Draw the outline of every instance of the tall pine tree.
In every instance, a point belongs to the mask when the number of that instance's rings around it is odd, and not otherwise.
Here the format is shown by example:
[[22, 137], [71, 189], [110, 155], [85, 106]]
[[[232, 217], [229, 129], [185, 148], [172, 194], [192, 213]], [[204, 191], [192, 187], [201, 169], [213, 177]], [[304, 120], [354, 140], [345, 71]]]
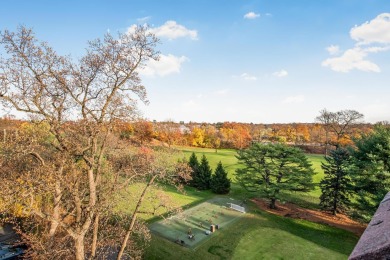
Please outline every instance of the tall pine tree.
[[205, 190], [210, 189], [210, 183], [212, 172], [211, 167], [210, 169], [209, 163], [205, 155], [203, 154], [199, 167], [199, 173], [196, 180], [195, 187], [196, 187], [201, 190]]
[[218, 164], [214, 174], [211, 178], [211, 189], [214, 193], [221, 194], [225, 194], [229, 193], [230, 189], [231, 183], [230, 179], [227, 178], [227, 174], [222, 165], [221, 160]]
[[361, 138], [354, 141], [355, 148], [351, 153], [355, 167], [351, 176], [355, 187], [355, 192], [357, 196], [356, 201], [353, 206], [357, 212], [359, 217], [368, 220], [372, 217], [384, 197], [390, 189], [390, 126], [386, 125], [379, 125], [375, 127], [373, 132], [367, 134], [363, 134]]
[[330, 152], [330, 156], [325, 157], [326, 163], [322, 163], [322, 167], [326, 176], [321, 180], [320, 185], [322, 193], [320, 197], [320, 205], [323, 209], [331, 211], [334, 216], [339, 212], [345, 211], [348, 207], [350, 203], [349, 197], [350, 197], [352, 191], [352, 187], [350, 186], [351, 180], [349, 173], [351, 165], [351, 157], [349, 153], [346, 149], [342, 148], [338, 148]]
[[194, 187], [197, 187], [197, 183], [199, 178], [199, 166], [200, 168], [199, 162], [195, 153], [193, 152], [190, 157], [188, 163], [191, 169], [191, 176], [192, 180], [190, 181], [190, 185]]

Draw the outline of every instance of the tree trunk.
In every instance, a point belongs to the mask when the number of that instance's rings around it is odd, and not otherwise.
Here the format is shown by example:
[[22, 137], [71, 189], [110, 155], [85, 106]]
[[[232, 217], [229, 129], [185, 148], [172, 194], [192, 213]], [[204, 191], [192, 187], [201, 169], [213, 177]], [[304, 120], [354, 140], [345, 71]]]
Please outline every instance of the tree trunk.
[[325, 157], [329, 156], [328, 155], [329, 138], [329, 134], [327, 129], [325, 135], [326, 135], [325, 140], [326, 138], [325, 143]]
[[124, 239], [122, 243], [121, 248], [118, 254], [117, 259], [117, 260], [121, 260], [129, 238], [135, 223], [138, 212], [144, 198], [148, 189], [152, 184], [157, 176], [155, 174], [149, 181], [145, 187], [139, 199], [135, 209], [132, 216], [131, 222]]
[[336, 190], [333, 200], [333, 204], [332, 213], [334, 215], [336, 215], [337, 209], [337, 202], [338, 190]]
[[270, 209], [276, 209], [276, 199], [275, 198], [271, 198], [270, 205], [269, 204]]
[[338, 170], [337, 177], [336, 181], [337, 181], [335, 189], [335, 193], [333, 199], [333, 205], [332, 214], [335, 215], [336, 215], [337, 211], [337, 201], [339, 190], [340, 177], [339, 172], [341, 171], [340, 167]]
[[80, 235], [80, 233], [78, 236], [74, 238], [75, 244], [75, 248], [76, 250], [75, 255], [75, 259], [78, 260], [83, 260], [85, 259], [84, 248], [84, 235]]
[[50, 225], [49, 235], [50, 237], [54, 236], [55, 233], [59, 223], [60, 215], [60, 206], [61, 192], [60, 185], [59, 181], [56, 181], [55, 186], [55, 195], [54, 199], [53, 216], [54, 221], [51, 221], [51, 227]]
[[93, 234], [93, 238], [91, 252], [91, 257], [92, 259], [95, 258], [96, 254], [97, 245], [98, 235], [99, 219], [99, 214], [97, 214], [95, 218], [94, 225]]

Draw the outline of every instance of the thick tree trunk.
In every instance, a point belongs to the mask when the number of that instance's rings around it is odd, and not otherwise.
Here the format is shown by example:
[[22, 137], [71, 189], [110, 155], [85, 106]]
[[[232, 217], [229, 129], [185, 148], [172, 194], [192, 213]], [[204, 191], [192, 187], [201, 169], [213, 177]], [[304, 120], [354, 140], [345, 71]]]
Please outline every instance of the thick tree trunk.
[[75, 255], [75, 259], [78, 260], [83, 260], [85, 259], [84, 246], [84, 235], [78, 235], [78, 236], [74, 238], [75, 244], [75, 248], [76, 250]]
[[91, 257], [92, 259], [95, 258], [96, 254], [97, 245], [98, 235], [99, 219], [99, 214], [97, 214], [95, 218], [94, 224], [93, 235], [93, 239], [91, 251]]
[[118, 254], [117, 259], [117, 260], [121, 260], [129, 238], [135, 223], [140, 206], [141, 208], [142, 202], [143, 200], [149, 187], [153, 184], [154, 181], [157, 176], [155, 174], [149, 181], [145, 187], [139, 199], [135, 209], [133, 213], [130, 225], [127, 231], [121, 246], [121, 248]]

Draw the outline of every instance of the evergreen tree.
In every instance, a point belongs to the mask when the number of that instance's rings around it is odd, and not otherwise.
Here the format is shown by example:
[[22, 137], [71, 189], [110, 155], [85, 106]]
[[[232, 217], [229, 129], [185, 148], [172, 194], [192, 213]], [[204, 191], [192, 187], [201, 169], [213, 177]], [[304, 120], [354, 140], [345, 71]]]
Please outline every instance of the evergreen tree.
[[351, 153], [355, 167], [351, 176], [355, 187], [354, 187], [357, 197], [356, 202], [353, 206], [357, 211], [358, 216], [366, 220], [369, 220], [376, 210], [386, 194], [390, 189], [390, 125], [380, 125], [375, 128], [373, 132], [364, 135], [359, 139], [354, 142], [356, 148]]
[[218, 164], [214, 174], [211, 178], [211, 188], [214, 193], [221, 194], [225, 194], [229, 193], [230, 189], [231, 183], [230, 179], [227, 178], [227, 174], [222, 165], [221, 160]]
[[197, 187], [197, 183], [199, 178], [199, 166], [200, 168], [199, 162], [195, 153], [193, 152], [190, 157], [188, 163], [191, 169], [191, 176], [192, 180], [190, 182], [191, 186], [196, 187]]
[[314, 173], [310, 163], [302, 150], [282, 144], [267, 144], [255, 143], [248, 148], [238, 151], [237, 159], [239, 164], [243, 166], [236, 170], [236, 177], [238, 181], [243, 187], [249, 191], [262, 191], [270, 201], [270, 208], [276, 208], [276, 200], [280, 199], [280, 192], [287, 191], [295, 191], [308, 192], [314, 188], [312, 181]]
[[329, 156], [325, 157], [326, 163], [322, 163], [322, 169], [324, 170], [325, 176], [320, 182], [320, 186], [322, 193], [320, 197], [320, 205], [323, 209], [331, 211], [334, 216], [338, 212], [343, 211], [347, 209], [350, 203], [349, 196], [350, 198], [352, 186], [351, 185], [350, 170], [352, 166], [351, 162], [351, 158], [349, 153], [346, 149], [342, 148], [338, 148], [335, 150], [331, 151]]
[[203, 155], [199, 167], [199, 173], [195, 182], [196, 187], [201, 190], [205, 190], [210, 189], [210, 183], [212, 172], [211, 167], [210, 169], [209, 163], [205, 155]]

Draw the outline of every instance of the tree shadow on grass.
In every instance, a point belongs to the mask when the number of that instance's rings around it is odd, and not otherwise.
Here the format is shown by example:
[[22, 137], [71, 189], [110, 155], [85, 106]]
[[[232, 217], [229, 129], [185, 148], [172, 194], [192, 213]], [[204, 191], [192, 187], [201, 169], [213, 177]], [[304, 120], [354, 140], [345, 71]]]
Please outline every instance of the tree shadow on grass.
[[[316, 252], [316, 244], [318, 247], [319, 252], [326, 252], [326, 249], [342, 255], [348, 256], [357, 242], [358, 238], [352, 233], [325, 225], [302, 220], [291, 219], [274, 215], [258, 209], [249, 202], [248, 207], [253, 213], [248, 213], [239, 218], [233, 223], [223, 227], [200, 245], [193, 250], [170, 243], [164, 239], [155, 237], [149, 250], [146, 255], [146, 259], [231, 259], [237, 250], [243, 250], [242, 245], [250, 247], [243, 249], [257, 253], [259, 241], [251, 241], [251, 234], [254, 232], [265, 241], [269, 238], [271, 241], [273, 234], [272, 230], [285, 232], [293, 235], [286, 238], [279, 234], [281, 239], [286, 239], [280, 242], [287, 244], [286, 253], [285, 253], [288, 258], [288, 253], [293, 251], [296, 246], [305, 248], [295, 258], [311, 253], [312, 248]], [[326, 255], [317, 256], [323, 259], [329, 257]], [[301, 242], [305, 240], [312, 243], [306, 244]], [[272, 242], [268, 242], [271, 249], [273, 247]], [[296, 243], [293, 236], [299, 238]], [[248, 245], [253, 242], [253, 248]], [[201, 219], [194, 219], [195, 223]], [[313, 248], [306, 246], [312, 244]], [[329, 255], [330, 260], [333, 255]]]
[[280, 194], [280, 195], [284, 201], [287, 201], [295, 204], [302, 207], [310, 209], [319, 209], [319, 199], [314, 197], [307, 194], [297, 193], [292, 192], [290, 193], [284, 193]]
[[[207, 243], [209, 253], [219, 256], [222, 259], [229, 259], [233, 257], [236, 250], [243, 245], [242, 242], [248, 239], [256, 239], [255, 237], [248, 238], [249, 233], [254, 232], [265, 232], [260, 236], [266, 239], [272, 240], [274, 234], [268, 231], [273, 229], [277, 232], [281, 231], [289, 233], [292, 235], [308, 241], [316, 245], [320, 248], [325, 248], [340, 254], [348, 256], [352, 251], [358, 239], [354, 234], [343, 230], [303, 220], [296, 220], [272, 215], [263, 211], [259, 211], [254, 214], [249, 214], [238, 221], [232, 226], [227, 227], [224, 231], [225, 235], [220, 237], [219, 239], [215, 238]], [[290, 236], [280, 243], [286, 243], [286, 239], [291, 247], [286, 249], [286, 255], [295, 249], [297, 245]], [[257, 252], [259, 248], [255, 246], [262, 242], [256, 240], [253, 247], [246, 248], [245, 250]], [[304, 256], [306, 252], [304, 250], [294, 257], [299, 259], [299, 255]], [[312, 248], [307, 248], [307, 253], [311, 253]], [[275, 258], [281, 252], [275, 252]], [[273, 248], [272, 241], [268, 247]], [[324, 259], [324, 255], [318, 257]], [[301, 243], [298, 248], [303, 245]], [[256, 256], [261, 258], [261, 255]]]
[[267, 219], [267, 223], [264, 223], [264, 227], [275, 228], [289, 233], [293, 235], [301, 238], [328, 249], [345, 255], [349, 255], [352, 251], [358, 240], [358, 237], [354, 234], [350, 232], [323, 224], [315, 223], [308, 221], [304, 220], [292, 219], [278, 216], [262, 211], [261, 216]]

